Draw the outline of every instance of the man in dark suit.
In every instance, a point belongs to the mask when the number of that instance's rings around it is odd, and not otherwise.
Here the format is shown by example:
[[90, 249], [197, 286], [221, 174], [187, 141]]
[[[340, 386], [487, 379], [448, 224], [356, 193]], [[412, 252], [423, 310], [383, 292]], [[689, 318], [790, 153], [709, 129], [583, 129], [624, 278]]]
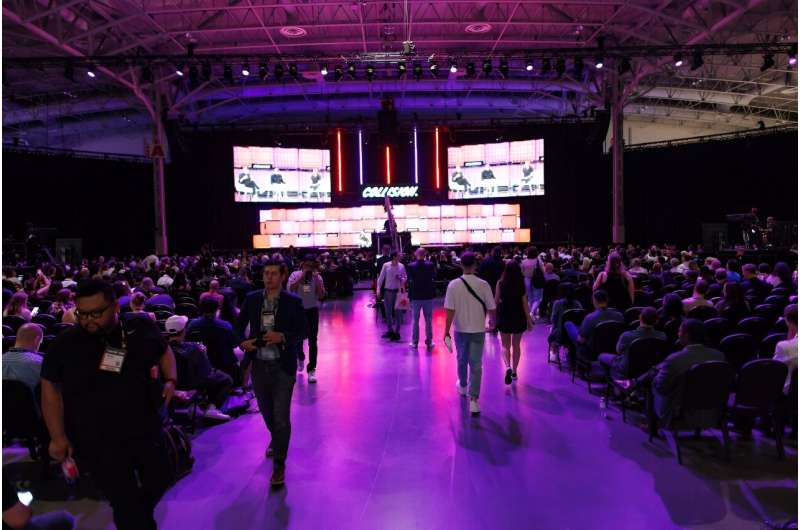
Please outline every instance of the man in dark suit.
[[249, 323], [249, 336], [241, 344], [242, 350], [246, 352], [246, 361], [252, 362], [252, 378], [253, 388], [261, 413], [273, 439], [266, 450], [266, 457], [274, 459], [271, 486], [282, 486], [285, 482], [285, 467], [291, 431], [290, 410], [293, 388], [296, 381], [297, 361], [302, 351], [302, 345], [307, 333], [307, 323], [301, 299], [282, 288], [288, 272], [285, 263], [271, 260], [264, 265], [263, 278], [265, 289], [248, 294], [238, 316], [236, 328], [237, 335], [242, 339]]
[[768, 284], [758, 278], [757, 273], [757, 269], [755, 264], [744, 264], [742, 268], [742, 273], [743, 279], [741, 283], [743, 292], [754, 291], [757, 295], [762, 298], [767, 296], [771, 288]]

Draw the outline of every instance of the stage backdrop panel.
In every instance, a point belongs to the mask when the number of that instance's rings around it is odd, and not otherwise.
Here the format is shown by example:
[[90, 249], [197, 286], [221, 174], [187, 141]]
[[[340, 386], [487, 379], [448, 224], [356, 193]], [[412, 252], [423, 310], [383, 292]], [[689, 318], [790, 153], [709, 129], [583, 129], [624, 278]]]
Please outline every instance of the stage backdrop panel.
[[240, 202], [294, 202], [327, 203], [331, 202], [331, 182], [330, 151], [326, 149], [307, 149], [249, 146], [233, 146], [235, 201]]

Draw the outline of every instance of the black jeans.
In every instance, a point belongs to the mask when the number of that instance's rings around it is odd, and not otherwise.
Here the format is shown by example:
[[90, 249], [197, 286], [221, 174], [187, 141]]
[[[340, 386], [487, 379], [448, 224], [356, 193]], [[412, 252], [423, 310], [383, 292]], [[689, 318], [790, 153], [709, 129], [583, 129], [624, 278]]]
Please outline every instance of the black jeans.
[[233, 385], [233, 381], [231, 376], [220, 370], [212, 369], [205, 382], [205, 388], [208, 394], [209, 401], [217, 407], [218, 409], [222, 407]]
[[271, 445], [273, 449], [275, 465], [283, 466], [287, 457], [291, 432], [290, 409], [293, 390], [297, 375], [285, 373], [278, 361], [264, 361], [256, 358], [253, 362], [252, 375], [253, 389], [263, 418], [272, 438]]
[[[308, 326], [308, 340], [309, 360], [307, 368], [308, 373], [316, 370], [317, 361], [318, 347], [317, 342], [319, 326], [319, 308], [310, 308], [304, 310]], [[302, 348], [299, 353], [300, 361], [304, 361]]]
[[170, 464], [168, 454], [160, 436], [114, 442], [107, 440], [79, 453], [79, 466], [85, 466], [92, 476], [96, 484], [112, 505], [114, 523], [118, 530], [153, 530], [157, 528], [153, 514], [155, 507], [171, 483]]

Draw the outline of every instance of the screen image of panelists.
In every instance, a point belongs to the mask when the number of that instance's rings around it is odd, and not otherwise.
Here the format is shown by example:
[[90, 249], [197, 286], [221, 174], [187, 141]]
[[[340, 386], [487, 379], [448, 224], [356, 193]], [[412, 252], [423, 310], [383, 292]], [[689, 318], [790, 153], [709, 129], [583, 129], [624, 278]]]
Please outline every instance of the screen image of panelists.
[[327, 203], [331, 202], [331, 184], [330, 151], [326, 149], [311, 149], [234, 146], [234, 170], [235, 202], [294, 202]]
[[[260, 211], [260, 233], [253, 236], [253, 248], [314, 247], [368, 247], [372, 245], [371, 232], [383, 232], [386, 215], [381, 205], [369, 205], [349, 208], [322, 208], [272, 209]], [[513, 242], [526, 243], [530, 241], [530, 228], [520, 228], [520, 206], [516, 204], [427, 206], [411, 204], [395, 205], [393, 211], [399, 231], [410, 231], [412, 245]]]
[[448, 198], [453, 199], [490, 198], [520, 196], [544, 195], [544, 139], [450, 147], [447, 151], [448, 163]]

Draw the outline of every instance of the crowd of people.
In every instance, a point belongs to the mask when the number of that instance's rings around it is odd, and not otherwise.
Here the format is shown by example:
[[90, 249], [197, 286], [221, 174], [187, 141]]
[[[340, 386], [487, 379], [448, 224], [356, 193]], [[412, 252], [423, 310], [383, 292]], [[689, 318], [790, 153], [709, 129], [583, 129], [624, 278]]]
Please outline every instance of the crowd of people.
[[[84, 259], [78, 266], [48, 263], [14, 263], [3, 268], [3, 379], [23, 382], [33, 392], [41, 392], [41, 407], [50, 438], [49, 454], [58, 461], [75, 460], [91, 473], [111, 503], [118, 528], [154, 528], [153, 509], [172, 479], [163, 472], [164, 453], [158, 442], [161, 425], [174, 405], [200, 395], [202, 417], [215, 422], [228, 422], [227, 399], [252, 391], [271, 437], [264, 456], [273, 459], [272, 485], [283, 485], [291, 432], [290, 407], [297, 374], [306, 371], [308, 383], [317, 383], [318, 336], [321, 302], [331, 295], [346, 295], [358, 281], [371, 283], [386, 326], [385, 340], [400, 341], [402, 312], [411, 312], [411, 348], [420, 346], [420, 314], [424, 320], [425, 347], [434, 348], [433, 311], [435, 299], [443, 294], [446, 323], [440, 340], [457, 358], [457, 392], [469, 399], [470, 414], [478, 415], [486, 333], [499, 333], [506, 386], [518, 381], [523, 337], [537, 322], [550, 325], [547, 343], [549, 360], [598, 368], [626, 394], [646, 389], [651, 420], [668, 421], [680, 403], [678, 381], [697, 362], [726, 359], [718, 344], [710, 344], [703, 321], [719, 315], [735, 324], [754, 314], [769, 315], [784, 337], [774, 348], [775, 356], [795, 372], [797, 360], [797, 271], [786, 263], [747, 263], [740, 257], [723, 262], [697, 248], [649, 247], [556, 247], [542, 250], [511, 245], [480, 249], [414, 249], [410, 252], [347, 250], [299, 255], [294, 248], [282, 252], [215, 255], [206, 249], [198, 255]], [[642, 339], [662, 341], [674, 352], [644, 373], [630, 374], [628, 353]], [[607, 321], [630, 327], [619, 334], [615, 351], [597, 351], [594, 334]], [[570, 315], [586, 309], [579, 321]]]

